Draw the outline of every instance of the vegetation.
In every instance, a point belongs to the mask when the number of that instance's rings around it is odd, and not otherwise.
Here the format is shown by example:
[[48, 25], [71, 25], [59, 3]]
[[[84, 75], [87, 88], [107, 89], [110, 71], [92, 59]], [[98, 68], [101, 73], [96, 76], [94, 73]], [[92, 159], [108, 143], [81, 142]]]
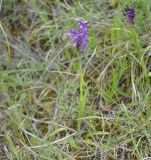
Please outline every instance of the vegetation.
[[[0, 53], [0, 147], [0, 159], [17, 160], [122, 160], [147, 160], [151, 159], [151, 43], [150, 39], [151, 25], [151, 4], [150, 0], [64, 0], [0, 0]], [[89, 40], [86, 51], [84, 53], [73, 47], [72, 38], [66, 35], [72, 28], [77, 29], [77, 22], [80, 17], [84, 21], [88, 21], [89, 27]], [[130, 7], [135, 7], [135, 19], [134, 24], [130, 23], [126, 14]]]

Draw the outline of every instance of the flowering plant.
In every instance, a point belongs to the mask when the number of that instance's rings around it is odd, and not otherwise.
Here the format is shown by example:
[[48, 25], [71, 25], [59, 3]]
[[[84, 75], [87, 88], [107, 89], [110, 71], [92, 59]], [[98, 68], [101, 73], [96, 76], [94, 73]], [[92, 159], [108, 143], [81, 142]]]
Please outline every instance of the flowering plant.
[[83, 22], [83, 20], [82, 22], [80, 18], [78, 21], [78, 24], [79, 30], [72, 29], [67, 35], [72, 37], [73, 38], [73, 42], [74, 46], [75, 47], [79, 49], [84, 52], [85, 52], [87, 48], [87, 44], [89, 40], [88, 34], [89, 36], [88, 27], [88, 22], [86, 21]]

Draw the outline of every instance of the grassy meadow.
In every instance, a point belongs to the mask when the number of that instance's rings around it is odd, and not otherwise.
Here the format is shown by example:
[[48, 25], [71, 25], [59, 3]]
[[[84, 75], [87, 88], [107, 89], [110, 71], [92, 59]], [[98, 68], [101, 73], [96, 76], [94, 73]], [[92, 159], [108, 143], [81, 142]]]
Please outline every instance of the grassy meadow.
[[[151, 160], [151, 0], [0, 0], [0, 127], [0, 160]], [[77, 24], [80, 17], [84, 21], [88, 21], [89, 40], [85, 53], [73, 46], [72, 38], [66, 35], [73, 29], [79, 29]], [[130, 22], [126, 13], [130, 7], [135, 7], [135, 15], [134, 24]]]

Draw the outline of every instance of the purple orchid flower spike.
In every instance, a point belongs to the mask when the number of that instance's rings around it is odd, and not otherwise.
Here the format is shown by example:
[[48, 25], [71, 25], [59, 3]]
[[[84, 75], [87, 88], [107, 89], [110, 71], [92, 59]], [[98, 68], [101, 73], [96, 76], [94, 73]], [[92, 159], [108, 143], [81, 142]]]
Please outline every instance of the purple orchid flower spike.
[[130, 23], [134, 24], [135, 16], [135, 8], [133, 7], [131, 7], [127, 12], [126, 14]]
[[87, 44], [89, 40], [88, 34], [89, 36], [88, 27], [88, 22], [86, 21], [83, 22], [83, 20], [82, 22], [80, 18], [78, 21], [78, 24], [79, 30], [72, 29], [67, 35], [72, 37], [73, 39], [73, 46], [79, 49], [84, 52], [85, 52], [87, 48]]

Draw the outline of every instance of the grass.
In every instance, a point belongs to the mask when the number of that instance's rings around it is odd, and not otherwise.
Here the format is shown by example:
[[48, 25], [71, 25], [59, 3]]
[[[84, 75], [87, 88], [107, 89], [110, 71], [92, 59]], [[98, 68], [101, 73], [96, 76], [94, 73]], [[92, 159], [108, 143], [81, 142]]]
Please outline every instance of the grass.
[[[0, 117], [0, 159], [21, 160], [33, 159], [42, 160], [116, 160], [120, 159], [125, 160], [147, 160], [151, 159], [151, 76], [150, 32], [151, 4], [149, 0], [118, 0], [89, 0], [85, 1], [79, 0], [75, 1], [47, 0], [40, 1], [32, 0], [18, 0], [7, 1], [1, 0], [0, 43]], [[89, 39], [88, 48], [86, 53], [82, 53], [72, 46], [70, 38], [65, 35], [69, 31], [77, 26], [77, 21], [79, 17], [89, 22]], [[135, 25], [130, 25], [124, 13], [131, 6], [135, 6], [136, 10], [136, 14]]]

